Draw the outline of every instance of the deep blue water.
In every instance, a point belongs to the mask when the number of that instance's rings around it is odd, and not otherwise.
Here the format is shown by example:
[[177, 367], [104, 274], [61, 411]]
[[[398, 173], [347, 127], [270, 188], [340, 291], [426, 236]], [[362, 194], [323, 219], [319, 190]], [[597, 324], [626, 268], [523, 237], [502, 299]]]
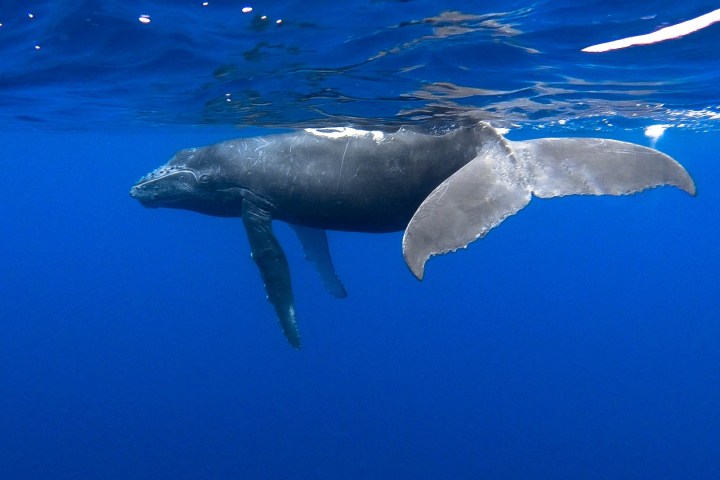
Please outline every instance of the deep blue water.
[[[0, 128], [3, 231], [0, 250], [0, 479], [720, 479], [720, 297], [718, 123], [720, 24], [666, 43], [599, 54], [580, 53], [584, 46], [653, 31], [714, 10], [713, 2], [628, 1], [460, 2], [449, 1], [301, 2], [142, 2], [15, 2], [0, 9]], [[134, 181], [182, 148], [289, 127], [316, 125], [445, 125], [485, 118], [516, 139], [544, 136], [600, 136], [650, 145], [643, 128], [657, 123], [669, 126], [655, 146], [682, 162], [697, 182], [697, 198], [666, 187], [627, 197], [572, 197], [538, 200], [466, 250], [430, 260], [424, 282], [416, 282], [402, 260], [399, 233], [382, 235], [330, 232], [331, 254], [350, 296], [340, 301], [327, 295], [287, 225], [274, 225], [290, 261], [304, 350], [289, 348], [267, 303], [240, 219], [218, 219], [182, 211], [142, 209], [127, 193]]]

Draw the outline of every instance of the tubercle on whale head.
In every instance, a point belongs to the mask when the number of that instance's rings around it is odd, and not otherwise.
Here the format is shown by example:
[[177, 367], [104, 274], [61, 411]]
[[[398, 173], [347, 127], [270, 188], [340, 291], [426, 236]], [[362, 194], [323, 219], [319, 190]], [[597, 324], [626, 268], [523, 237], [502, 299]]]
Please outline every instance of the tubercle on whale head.
[[242, 208], [242, 199], [222, 186], [222, 172], [215, 160], [213, 151], [206, 149], [188, 149], [180, 151], [164, 165], [144, 176], [131, 188], [130, 195], [146, 207], [153, 208], [160, 207], [189, 210], [216, 216], [238, 216]]
[[194, 171], [178, 168], [171, 168], [164, 166], [143, 177], [131, 188], [130, 195], [139, 201], [145, 206], [152, 207], [170, 206], [186, 197], [191, 196], [199, 182], [197, 176]]
[[178, 151], [168, 162], [142, 177], [136, 183], [131, 191], [131, 195], [136, 198], [140, 199], [143, 193], [152, 193], [153, 191], [157, 194], [162, 193], [169, 194], [174, 190], [169, 186], [174, 185], [177, 187], [185, 183], [185, 192], [194, 183], [209, 183], [209, 172], [205, 172], [202, 163], [197, 161], [195, 157], [198, 149], [192, 148]]
[[170, 165], [166, 164], [145, 175], [138, 180], [135, 185], [136, 186], [162, 178], [170, 174], [180, 171], [180, 167], [176, 165], [168, 166]]

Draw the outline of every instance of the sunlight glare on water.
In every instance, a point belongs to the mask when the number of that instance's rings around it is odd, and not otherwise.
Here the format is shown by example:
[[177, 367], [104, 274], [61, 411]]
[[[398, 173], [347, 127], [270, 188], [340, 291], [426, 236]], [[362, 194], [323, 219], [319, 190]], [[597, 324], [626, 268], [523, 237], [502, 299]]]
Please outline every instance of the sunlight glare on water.
[[[261, 4], [151, 2], [140, 12], [124, 3], [85, 1], [69, 9], [52, 8], [50, 3], [34, 2], [32, 12], [14, 6], [3, 13], [0, 50], [6, 59], [2, 115], [7, 121], [61, 129], [83, 129], [81, 124], [68, 120], [65, 98], [72, 96], [76, 113], [106, 127], [187, 124], [247, 125], [273, 127], [318, 127], [350, 124], [358, 126], [422, 124], [449, 125], [486, 119], [501, 128], [587, 129], [640, 128], [659, 123], [687, 129], [716, 130], [720, 95], [712, 40], [720, 35], [716, 22], [719, 11], [699, 12], [679, 6], [658, 11], [651, 4], [635, 3], [619, 11], [581, 8], [574, 2], [500, 2], [470, 3], [398, 2], [389, 10], [387, 2], [364, 3], [353, 8], [354, 23], [345, 22], [346, 6], [322, 1], [309, 10], [301, 1]], [[593, 54], [580, 51], [596, 39], [607, 45], [650, 43], [643, 31], [672, 41]], [[41, 99], [36, 93], [40, 87], [47, 92]]]

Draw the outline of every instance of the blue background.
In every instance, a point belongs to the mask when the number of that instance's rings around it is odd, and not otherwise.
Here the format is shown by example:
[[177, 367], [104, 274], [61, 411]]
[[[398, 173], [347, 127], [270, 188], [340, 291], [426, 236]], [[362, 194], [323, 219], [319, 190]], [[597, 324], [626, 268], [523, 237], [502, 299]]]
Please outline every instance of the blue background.
[[[697, 180], [698, 197], [665, 187], [629, 197], [573, 197], [538, 200], [466, 250], [430, 260], [424, 282], [416, 282], [403, 262], [399, 234], [329, 233], [335, 265], [350, 295], [341, 301], [327, 295], [287, 225], [274, 225], [290, 261], [304, 349], [297, 353], [286, 344], [267, 301], [239, 219], [218, 219], [181, 211], [143, 209], [127, 195], [133, 182], [183, 148], [266, 131], [256, 128], [234, 129], [228, 124], [247, 122], [244, 111], [218, 113], [206, 127], [168, 107], [150, 121], [131, 105], [149, 91], [139, 90], [96, 107], [88, 93], [109, 88], [100, 78], [88, 77], [85, 95], [44, 71], [46, 63], [17, 61], [4, 71], [6, 101], [1, 113], [8, 121], [0, 136], [3, 233], [0, 246], [0, 478], [15, 479], [428, 479], [445, 478], [720, 479], [720, 356], [718, 218], [720, 171], [715, 161], [720, 142], [713, 118], [673, 117], [666, 110], [644, 120], [675, 122], [656, 146], [679, 160]], [[667, 47], [700, 54], [672, 57], [673, 69], [685, 61], [686, 83], [695, 85], [696, 101], [671, 94], [672, 73], [657, 98], [685, 109], [712, 108], [714, 70], [697, 67], [717, 60], [702, 55], [718, 43], [717, 26]], [[567, 117], [576, 133], [650, 144], [632, 116], [610, 119], [635, 128], [615, 128], [594, 117], [580, 118], [550, 101], [546, 117], [532, 118], [507, 136], [512, 139], [570, 134], [552, 122]], [[23, 104], [27, 88], [6, 83], [34, 69], [40, 84], [33, 88], [73, 114]], [[377, 2], [391, 18], [421, 19], [428, 15], [426, 2]], [[318, 114], [302, 102], [272, 107], [283, 117], [263, 125], [277, 128]], [[349, 117], [382, 103], [382, 84], [377, 82], [373, 105], [350, 104]], [[679, 21], [712, 9], [691, 5], [667, 21]], [[561, 41], [534, 31], [526, 43]], [[345, 91], [359, 93], [363, 88], [340, 75]], [[591, 57], [594, 70], [614, 70], [598, 57]], [[607, 107], [614, 100], [586, 92]], [[639, 4], [626, 1], [629, 19]], [[546, 19], [540, 12], [522, 26]], [[620, 53], [607, 62], [630, 61]], [[668, 2], [649, 2], [658, 12]], [[587, 2], [588, 17], [599, 4]], [[55, 96], [62, 89], [79, 95]], [[542, 132], [543, 121], [556, 126]]]

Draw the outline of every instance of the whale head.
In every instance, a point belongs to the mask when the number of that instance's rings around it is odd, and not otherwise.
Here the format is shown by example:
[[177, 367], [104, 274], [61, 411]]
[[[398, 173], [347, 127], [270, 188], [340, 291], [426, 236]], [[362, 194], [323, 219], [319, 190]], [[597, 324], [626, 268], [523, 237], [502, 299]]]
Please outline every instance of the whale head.
[[179, 151], [169, 162], [144, 176], [131, 188], [130, 195], [146, 207], [153, 208], [163, 207], [196, 211], [205, 214], [219, 216], [238, 216], [243, 204], [240, 197], [221, 187], [222, 177], [220, 166], [212, 150], [207, 148], [192, 148]]

